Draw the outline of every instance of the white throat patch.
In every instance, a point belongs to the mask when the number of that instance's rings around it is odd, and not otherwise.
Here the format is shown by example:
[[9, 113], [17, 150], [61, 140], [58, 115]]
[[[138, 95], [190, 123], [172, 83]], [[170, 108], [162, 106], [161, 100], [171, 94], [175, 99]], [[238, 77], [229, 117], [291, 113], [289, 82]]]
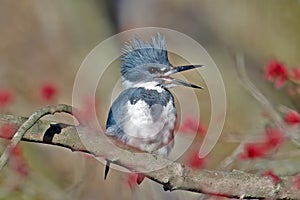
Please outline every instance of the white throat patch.
[[157, 90], [160, 94], [163, 90], [163, 88], [159, 86], [158, 87], [158, 82], [152, 81], [154, 82], [146, 82], [134, 83], [127, 80], [123, 80], [122, 83], [122, 84], [125, 90], [126, 89], [131, 88], [135, 88], [142, 87], [149, 90]]

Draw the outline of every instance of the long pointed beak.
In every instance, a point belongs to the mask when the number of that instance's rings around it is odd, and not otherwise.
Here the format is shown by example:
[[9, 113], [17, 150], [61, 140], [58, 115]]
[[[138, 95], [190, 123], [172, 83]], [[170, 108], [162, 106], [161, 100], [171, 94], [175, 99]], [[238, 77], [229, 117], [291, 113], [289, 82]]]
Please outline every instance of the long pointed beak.
[[186, 71], [197, 68], [203, 67], [203, 65], [183, 65], [185, 66], [172, 67], [171, 70], [170, 70], [164, 74], [166, 76], [180, 72]]
[[186, 81], [181, 80], [173, 78], [168, 75], [170, 75], [181, 72], [197, 68], [204, 66], [202, 65], [183, 65], [185, 66], [172, 67], [171, 70], [167, 71], [161, 78], [166, 81], [164, 84], [165, 86], [169, 88], [181, 85], [184, 86], [199, 89], [203, 89], [203, 87], [202, 86], [198, 86], [193, 84]]

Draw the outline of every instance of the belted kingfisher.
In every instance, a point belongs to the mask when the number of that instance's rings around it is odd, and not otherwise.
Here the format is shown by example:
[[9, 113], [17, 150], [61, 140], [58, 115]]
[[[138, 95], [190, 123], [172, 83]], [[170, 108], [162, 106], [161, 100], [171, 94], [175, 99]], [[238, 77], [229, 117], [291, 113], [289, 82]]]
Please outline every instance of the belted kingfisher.
[[195, 65], [173, 66], [169, 61], [167, 52], [165, 39], [158, 32], [157, 37], [152, 36], [152, 42], [145, 42], [137, 35], [131, 39], [125, 45], [121, 58], [123, 62], [121, 66], [122, 85], [124, 89], [111, 106], [108, 116], [106, 126], [106, 134], [114, 137], [128, 145], [143, 151], [159, 155], [166, 157], [170, 152], [173, 146], [174, 129], [177, 115], [173, 96], [168, 89], [180, 85], [199, 89], [203, 88], [182, 80], [174, 79], [170, 75], [180, 72], [200, 67], [203, 65]]

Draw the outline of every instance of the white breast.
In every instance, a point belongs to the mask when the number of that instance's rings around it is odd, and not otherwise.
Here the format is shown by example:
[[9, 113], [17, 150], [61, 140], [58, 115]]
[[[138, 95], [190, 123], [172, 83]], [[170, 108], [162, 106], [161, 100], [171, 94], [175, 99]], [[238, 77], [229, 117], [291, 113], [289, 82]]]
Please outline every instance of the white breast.
[[125, 119], [124, 130], [126, 134], [132, 137], [146, 140], [148, 139], [150, 140], [167, 131], [168, 132], [174, 128], [176, 117], [175, 109], [172, 102], [170, 102], [165, 106], [163, 106], [163, 110], [158, 120], [153, 120], [151, 115], [149, 107], [144, 101], [140, 100], [134, 104], [131, 104], [129, 101], [127, 104], [127, 111], [128, 111], [127, 115], [129, 119]]

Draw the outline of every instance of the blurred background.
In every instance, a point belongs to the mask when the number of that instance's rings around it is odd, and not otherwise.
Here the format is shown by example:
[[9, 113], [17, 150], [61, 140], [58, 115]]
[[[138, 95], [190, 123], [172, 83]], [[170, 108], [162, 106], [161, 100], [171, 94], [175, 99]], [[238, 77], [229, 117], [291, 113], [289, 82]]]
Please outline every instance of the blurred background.
[[[236, 71], [236, 53], [243, 53], [248, 76], [274, 106], [283, 105], [287, 108], [294, 109], [300, 108], [299, 93], [291, 97], [289, 83], [277, 90], [273, 84], [266, 81], [264, 70], [268, 62], [275, 59], [285, 64], [288, 69], [300, 67], [300, 24], [300, 4], [298, 0], [275, 1], [268, 0], [264, 1], [256, 0], [249, 1], [231, 0], [220, 1], [214, 0], [171, 0], [110, 0], [90, 0], [86, 1], [74, 0], [55, 1], [45, 0], [32, 0], [22, 1], [0, 0], [0, 89], [9, 93], [9, 105], [2, 112], [22, 116], [28, 116], [39, 108], [48, 104], [60, 103], [71, 104], [73, 83], [80, 65], [89, 52], [98, 44], [109, 37], [122, 31], [134, 28], [150, 26], [169, 28], [184, 33], [200, 43], [208, 52], [219, 68], [225, 84], [227, 99], [227, 109], [225, 125], [221, 139], [205, 161], [205, 169], [218, 169], [222, 160], [229, 156], [242, 140], [251, 136], [260, 134], [269, 120], [264, 113], [264, 109], [242, 86]], [[29, 170], [29, 175], [22, 179], [11, 170], [7, 169], [2, 173], [0, 181], [0, 199], [135, 199], [201, 199], [202, 195], [185, 192], [164, 192], [161, 186], [148, 180], [144, 181], [141, 186], [133, 187], [125, 174], [111, 171], [107, 180], [103, 180], [104, 166], [94, 159], [79, 153], [73, 153], [63, 148], [49, 147], [45, 145], [34, 145], [23, 143], [24, 154]], [[288, 159], [284, 156], [274, 159], [254, 161], [236, 161], [222, 170], [240, 169], [254, 172], [270, 169], [281, 175], [293, 174], [300, 165], [298, 153]], [[100, 123], [104, 125], [110, 104], [112, 85], [120, 78], [119, 69], [119, 62], [115, 62], [110, 70], [97, 93], [97, 104]], [[201, 122], [205, 128], [209, 124], [210, 110], [209, 94], [204, 91], [197, 95], [201, 110]], [[283, 145], [281, 154], [294, 150], [292, 144], [288, 143]], [[198, 149], [201, 138], [201, 133], [191, 147], [191, 151]], [[70, 122], [70, 118], [57, 114], [53, 119]], [[185, 73], [196, 83], [198, 77], [194, 77], [192, 73]], [[187, 156], [183, 156], [180, 161], [185, 162]], [[184, 103], [188, 104], [188, 95]], [[176, 64], [176, 59], [170, 61]]]

